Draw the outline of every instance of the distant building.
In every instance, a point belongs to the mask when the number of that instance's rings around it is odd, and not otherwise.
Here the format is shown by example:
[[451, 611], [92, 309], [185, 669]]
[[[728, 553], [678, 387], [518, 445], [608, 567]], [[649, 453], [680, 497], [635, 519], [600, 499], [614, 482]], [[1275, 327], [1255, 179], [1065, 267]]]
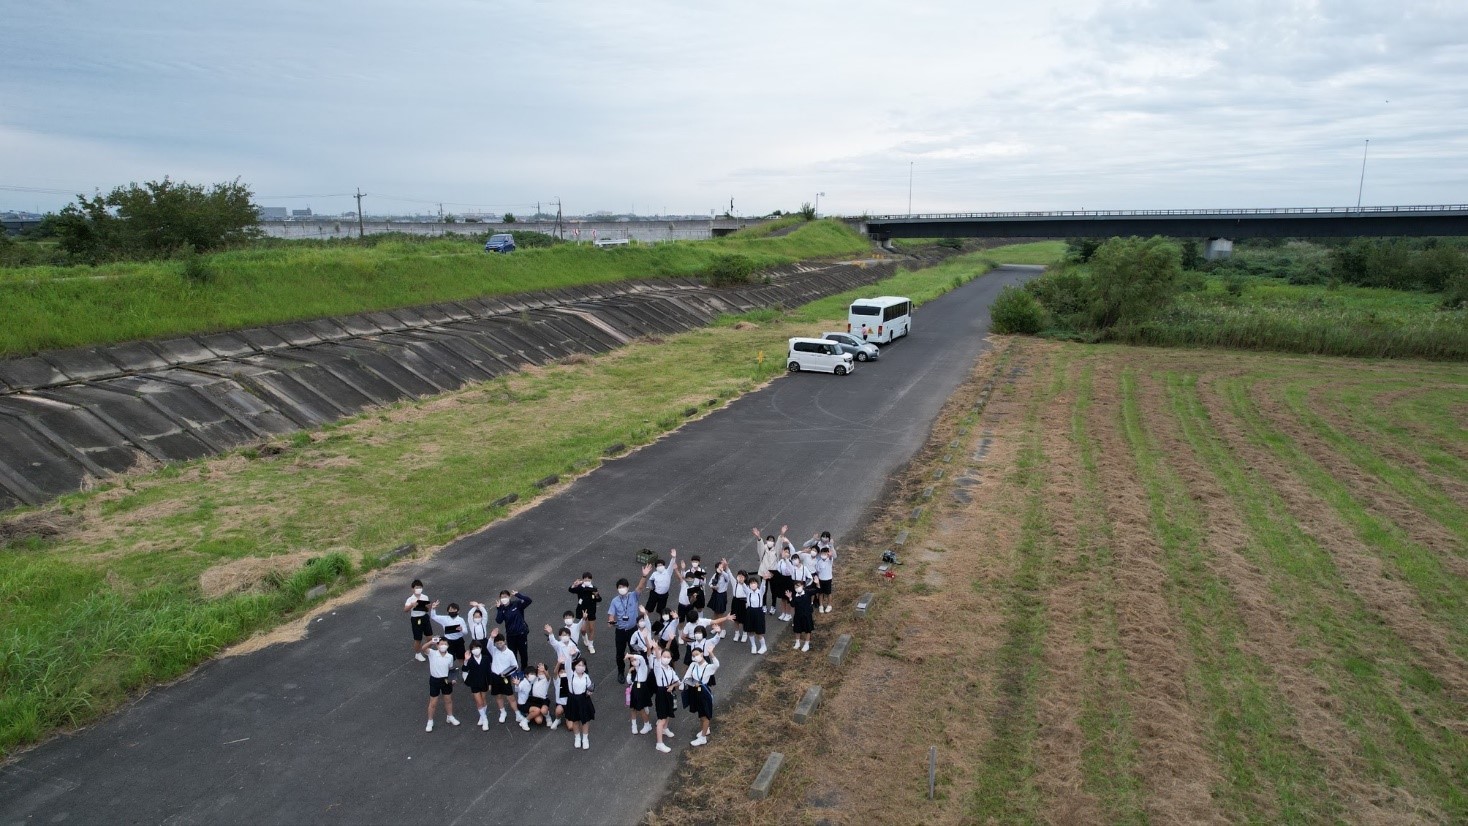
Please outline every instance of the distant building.
[[260, 220], [285, 220], [289, 215], [289, 210], [285, 207], [257, 207]]
[[313, 214], [311, 209], [308, 207], [304, 209], [294, 209], [290, 211], [290, 218], [295, 219], [311, 218]]

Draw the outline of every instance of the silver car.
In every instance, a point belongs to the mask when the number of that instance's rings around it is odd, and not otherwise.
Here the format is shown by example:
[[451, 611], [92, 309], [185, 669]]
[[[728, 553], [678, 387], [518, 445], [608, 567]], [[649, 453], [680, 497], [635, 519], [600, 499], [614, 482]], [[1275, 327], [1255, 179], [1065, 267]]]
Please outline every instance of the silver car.
[[851, 353], [856, 360], [861, 362], [876, 361], [880, 355], [880, 351], [877, 345], [864, 341], [858, 336], [842, 332], [824, 332], [821, 337], [827, 340], [833, 341], [841, 345], [843, 352]]

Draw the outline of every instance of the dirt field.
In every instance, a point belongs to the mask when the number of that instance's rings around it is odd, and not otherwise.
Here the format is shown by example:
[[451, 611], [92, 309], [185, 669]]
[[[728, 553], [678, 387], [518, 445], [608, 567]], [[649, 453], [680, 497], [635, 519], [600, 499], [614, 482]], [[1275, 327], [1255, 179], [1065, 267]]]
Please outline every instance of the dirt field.
[[[781, 649], [752, 690], [721, 707], [712, 743], [692, 753], [651, 824], [692, 823], [1257, 822], [1468, 823], [1468, 475], [1468, 369], [1454, 365], [1069, 345], [1014, 339], [987, 358], [953, 400], [889, 508], [862, 537], [845, 538], [837, 614], [817, 615], [817, 644], [808, 655]], [[768, 753], [786, 756], [769, 800], [748, 801], [747, 789]], [[875, 575], [878, 557], [904, 528], [910, 533], [894, 582]], [[824, 703], [805, 727], [789, 722], [797, 698], [812, 684], [824, 686]], [[855, 635], [855, 652], [840, 669], [827, 664], [827, 650], [840, 632]], [[854, 618], [851, 603], [866, 590], [878, 594], [872, 617]], [[936, 794], [928, 800], [928, 759], [936, 746]]]

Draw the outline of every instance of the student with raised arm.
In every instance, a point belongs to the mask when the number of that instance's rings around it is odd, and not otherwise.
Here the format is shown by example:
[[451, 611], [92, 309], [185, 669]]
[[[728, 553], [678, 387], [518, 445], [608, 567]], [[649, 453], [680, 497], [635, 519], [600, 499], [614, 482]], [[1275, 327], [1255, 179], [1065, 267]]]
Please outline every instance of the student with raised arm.
[[616, 662], [619, 683], [625, 683], [625, 675], [627, 646], [638, 626], [638, 620], [641, 615], [640, 593], [653, 569], [652, 565], [644, 565], [636, 588], [632, 588], [625, 578], [617, 580], [617, 595], [610, 600], [606, 622], [614, 627]]
[[530, 696], [527, 702], [522, 704], [522, 710], [531, 724], [545, 724], [550, 729], [556, 728], [561, 720], [553, 715], [549, 700], [551, 687], [550, 675], [545, 663], [538, 663], [534, 673], [526, 677], [522, 683], [530, 682]]
[[749, 579], [752, 575], [743, 570], [739, 570], [734, 574], [733, 581], [730, 587], [730, 603], [729, 616], [735, 624], [733, 639], [737, 642], [747, 641], [747, 633], [744, 625], [747, 611], [747, 588]]
[[495, 676], [492, 667], [492, 660], [485, 652], [483, 643], [477, 640], [470, 643], [470, 650], [463, 663], [463, 678], [478, 711], [478, 724], [482, 730], [488, 731], [487, 704], [487, 694]]
[[652, 670], [655, 688], [654, 703], [656, 714], [656, 749], [664, 754], [672, 751], [663, 741], [665, 736], [674, 736], [668, 727], [669, 721], [674, 718], [676, 705], [676, 692], [682, 681], [673, 667], [671, 653], [654, 649]]
[[[834, 562], [836, 555], [833, 545], [818, 548], [816, 565], [817, 583], [817, 593], [821, 611], [827, 613], [831, 612], [833, 605], [833, 584]], [[823, 533], [824, 539], [829, 540], [829, 533]]]
[[[655, 687], [652, 681], [652, 672], [648, 654], [629, 652], [626, 656], [628, 675], [631, 681], [627, 691], [631, 730], [634, 735], [648, 734], [652, 727], [649, 710], [652, 706]], [[642, 725], [639, 730], [639, 719]]]
[[714, 617], [725, 617], [729, 615], [729, 603], [730, 595], [734, 582], [734, 577], [729, 568], [727, 559], [721, 559], [716, 566], [709, 584], [708, 609]]
[[517, 722], [522, 722], [522, 728], [528, 728], [521, 713], [518, 708], [511, 679], [520, 669], [520, 661], [509, 647], [505, 638], [496, 627], [491, 633], [492, 646], [489, 651], [493, 676], [490, 683], [490, 694], [494, 697], [499, 710], [499, 723], [505, 723], [507, 715], [507, 706], [514, 709]]
[[794, 585], [793, 591], [788, 595], [788, 599], [792, 606], [793, 618], [792, 630], [795, 636], [794, 649], [808, 651], [810, 644], [810, 638], [813, 631], [813, 592], [807, 590], [807, 584], [797, 581]]
[[602, 601], [602, 597], [593, 582], [591, 572], [584, 572], [580, 578], [574, 581], [568, 590], [576, 596], [577, 602], [572, 616], [577, 624], [577, 633], [572, 635], [580, 645], [584, 641], [587, 653], [595, 654], [594, 636], [597, 605]]
[[[778, 560], [777, 539], [775, 535], [767, 535], [761, 541], [759, 528], [751, 528], [757, 540], [758, 563], [757, 572], [758, 581], [750, 584], [766, 590], [766, 598], [761, 601], [766, 613], [773, 613], [775, 602], [779, 592], [770, 590], [779, 583], [775, 579]], [[781, 535], [783, 537], [788, 526], [782, 526]]]
[[[660, 558], [655, 560], [652, 575], [648, 578], [649, 590], [647, 601], [647, 609], [654, 614], [662, 614], [666, 609], [673, 573], [670, 562]], [[670, 559], [672, 567], [677, 565], [676, 549], [670, 549]]]
[[466, 621], [467, 634], [470, 646], [477, 641], [486, 652], [490, 646], [489, 639], [490, 624], [488, 610], [484, 604], [474, 601], [470, 601]]
[[423, 593], [424, 587], [421, 580], [415, 579], [411, 585], [411, 592], [404, 604], [403, 611], [409, 614], [411, 631], [413, 635], [413, 647], [415, 659], [419, 661], [426, 661], [423, 641], [432, 635], [432, 629], [429, 618], [431, 603], [429, 597]]
[[438, 614], [436, 610], [439, 601], [435, 600], [430, 603], [430, 619], [441, 627], [441, 638], [448, 642], [450, 654], [457, 660], [462, 660], [466, 655], [466, 626], [464, 620], [459, 617], [459, 606], [455, 603], [449, 603], [447, 616]]
[[564, 627], [556, 631], [548, 624], [543, 627], [549, 641], [556, 654], [556, 659], [564, 665], [569, 674], [575, 662], [581, 659], [580, 651], [572, 639], [572, 628]]
[[429, 697], [427, 707], [427, 724], [425, 730], [429, 732], [433, 730], [435, 712], [440, 696], [442, 696], [446, 712], [446, 719], [451, 725], [458, 726], [460, 722], [453, 716], [452, 687], [453, 681], [450, 677], [450, 670], [456, 662], [449, 652], [449, 647], [446, 641], [434, 636], [425, 641], [422, 649], [426, 654], [429, 670]]
[[532, 602], [531, 598], [517, 591], [501, 590], [499, 600], [499, 604], [496, 610], [495, 623], [504, 625], [507, 645], [515, 654], [521, 667], [528, 661], [528, 644], [529, 630], [524, 611]]
[[683, 686], [683, 702], [684, 708], [696, 714], [700, 721], [700, 732], [689, 744], [696, 747], [707, 743], [713, 714], [713, 698], [711, 687], [714, 674], [718, 668], [718, 659], [712, 655], [706, 656], [702, 650], [695, 650], [682, 682]]
[[765, 642], [766, 622], [764, 601], [765, 597], [763, 582], [751, 584], [747, 582], [737, 587], [746, 603], [744, 623], [745, 638], [750, 642], [751, 654], [763, 654], [767, 651]]

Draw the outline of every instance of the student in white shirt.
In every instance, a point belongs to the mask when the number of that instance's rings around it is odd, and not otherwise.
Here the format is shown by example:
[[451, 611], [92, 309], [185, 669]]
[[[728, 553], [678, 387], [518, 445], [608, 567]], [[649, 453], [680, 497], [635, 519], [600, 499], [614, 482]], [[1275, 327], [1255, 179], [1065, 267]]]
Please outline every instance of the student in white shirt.
[[572, 639], [573, 629], [569, 626], [561, 628], [558, 632], [553, 630], [551, 625], [545, 624], [544, 629], [549, 642], [556, 653], [556, 658], [564, 667], [568, 674], [572, 672], [574, 663], [581, 658], [580, 651]]
[[441, 627], [441, 639], [448, 642], [451, 655], [458, 659], [463, 659], [466, 655], [466, 625], [463, 619], [459, 617], [459, 606], [455, 603], [449, 603], [447, 616], [438, 614], [436, 610], [439, 601], [435, 600], [430, 603], [430, 619]]
[[571, 674], [567, 679], [568, 693], [566, 711], [567, 726], [575, 735], [574, 746], [589, 751], [589, 727], [595, 716], [595, 710], [591, 695], [594, 690], [593, 682], [586, 672], [586, 662], [578, 659]]
[[[828, 544], [818, 550], [816, 565], [817, 584], [816, 589], [821, 612], [830, 613], [833, 607], [833, 582], [834, 562], [836, 555], [834, 547]], [[829, 541], [829, 533], [822, 535]]]
[[729, 600], [734, 581], [734, 574], [730, 571], [727, 559], [721, 559], [715, 568], [709, 586], [708, 608], [715, 617], [722, 617], [729, 615]]
[[486, 696], [495, 678], [492, 668], [492, 660], [484, 651], [483, 643], [476, 641], [470, 644], [470, 651], [463, 661], [463, 678], [466, 686], [470, 691], [478, 712], [478, 723], [482, 730], [488, 731], [487, 706]]
[[[648, 734], [652, 727], [649, 710], [652, 705], [655, 688], [647, 655], [630, 652], [626, 655], [627, 671], [630, 681], [627, 692], [631, 730], [634, 735]], [[642, 725], [639, 731], [639, 719]]]
[[762, 584], [751, 585], [747, 583], [736, 587], [742, 589], [746, 605], [744, 624], [745, 639], [750, 642], [751, 654], [763, 654], [767, 651], [765, 642], [766, 622], [764, 600], [765, 599], [764, 588]]
[[[653, 572], [648, 578], [649, 589], [646, 606], [650, 613], [659, 614], [665, 612], [673, 573], [669, 562], [662, 559], [656, 559], [654, 565]], [[671, 565], [677, 565], [676, 549], [670, 549]]]
[[671, 652], [655, 651], [652, 669], [655, 688], [654, 703], [657, 718], [656, 729], [656, 748], [659, 752], [668, 753], [672, 750], [663, 741], [664, 736], [673, 736], [673, 732], [669, 731], [668, 722], [675, 717], [676, 693], [681, 681], [672, 664]]
[[488, 652], [491, 658], [491, 669], [493, 673], [490, 685], [490, 694], [494, 697], [499, 710], [499, 723], [505, 723], [507, 715], [507, 705], [514, 710], [516, 719], [523, 729], [528, 729], [528, 724], [519, 709], [511, 680], [520, 669], [520, 664], [514, 652], [509, 648], [505, 636], [496, 628], [491, 632], [492, 646]]
[[521, 689], [528, 695], [521, 702], [521, 708], [530, 724], [542, 724], [552, 729], [559, 725], [560, 719], [553, 716], [549, 701], [551, 682], [548, 669], [544, 663], [538, 663], [533, 674], [528, 674], [521, 682]]
[[444, 701], [447, 721], [456, 727], [460, 723], [453, 715], [452, 687], [453, 680], [449, 678], [450, 669], [454, 666], [455, 659], [449, 652], [448, 643], [436, 636], [430, 638], [423, 644], [422, 651], [426, 653], [429, 670], [429, 697], [427, 707], [427, 720], [426, 731], [432, 732], [437, 704], [441, 695]]
[[487, 607], [478, 601], [470, 601], [466, 621], [467, 634], [470, 645], [477, 641], [486, 651], [490, 646], [488, 639], [491, 626]]
[[427, 661], [423, 651], [425, 639], [432, 636], [432, 630], [429, 619], [430, 599], [424, 592], [423, 581], [414, 579], [411, 586], [412, 590], [404, 604], [403, 611], [409, 614], [411, 631], [413, 635], [413, 650], [418, 661]]
[[706, 658], [702, 650], [695, 650], [692, 656], [692, 663], [688, 666], [683, 679], [683, 702], [684, 708], [696, 714], [700, 720], [700, 732], [689, 744], [696, 747], [707, 743], [713, 714], [713, 696], [711, 692], [712, 681], [718, 668], [718, 659], [711, 656]]

